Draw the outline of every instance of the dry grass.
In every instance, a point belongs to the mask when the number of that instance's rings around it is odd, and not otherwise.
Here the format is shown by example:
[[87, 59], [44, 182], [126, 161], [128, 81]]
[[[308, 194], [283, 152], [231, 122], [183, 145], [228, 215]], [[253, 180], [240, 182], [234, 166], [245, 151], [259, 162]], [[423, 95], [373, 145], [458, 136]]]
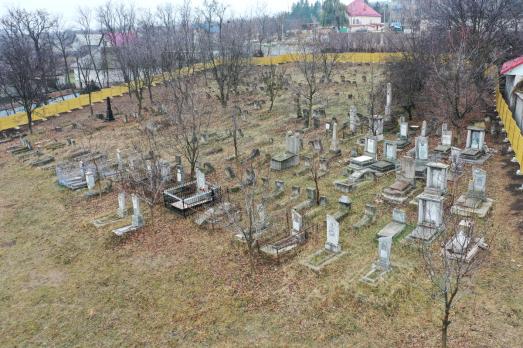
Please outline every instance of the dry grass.
[[[116, 209], [116, 194], [86, 200], [77, 192], [70, 192], [58, 187], [50, 173], [22, 166], [2, 150], [0, 168], [0, 336], [0, 346], [202, 346], [291, 346], [428, 347], [438, 345], [439, 307], [427, 296], [428, 284], [422, 273], [416, 251], [399, 243], [393, 244], [392, 259], [397, 266], [384, 283], [375, 288], [360, 283], [359, 279], [377, 257], [375, 235], [390, 219], [391, 207], [378, 201], [378, 218], [376, 223], [356, 233], [348, 227], [361, 216], [365, 204], [374, 201], [381, 188], [392, 182], [393, 176], [387, 176], [350, 194], [354, 209], [341, 226], [342, 247], [349, 252], [317, 275], [297, 262], [322, 248], [325, 240], [324, 215], [336, 212], [339, 194], [331, 182], [341, 176], [343, 165], [337, 161], [332, 162], [330, 173], [320, 180], [320, 192], [330, 200], [325, 209], [314, 208], [309, 217], [321, 227], [295, 257], [278, 264], [259, 259], [256, 275], [249, 275], [248, 259], [243, 248], [232, 242], [229, 231], [201, 229], [158, 206], [156, 224], [122, 240], [113, 237], [108, 229], [97, 230], [89, 224], [93, 218]], [[515, 347], [523, 343], [523, 270], [523, 259], [517, 228], [521, 212], [506, 210], [519, 199], [507, 189], [512, 168], [497, 155], [485, 165], [489, 175], [489, 196], [497, 200], [490, 221], [504, 227], [495, 239], [491, 257], [471, 286], [459, 299], [458, 312], [450, 328], [451, 345], [457, 347]], [[290, 91], [276, 101], [273, 115], [251, 109], [242, 125], [245, 135], [241, 140], [242, 153], [247, 154], [257, 146], [264, 156], [284, 149], [283, 137], [286, 131], [296, 129], [291, 95]], [[119, 121], [95, 132], [99, 148], [109, 150], [130, 145], [137, 124], [123, 124]], [[278, 201], [287, 207], [305, 199], [305, 187], [314, 185], [307, 176], [295, 176], [293, 169], [280, 173], [271, 172], [271, 189], [275, 179], [285, 180], [286, 194]], [[86, 109], [53, 120], [51, 124], [39, 126], [35, 139], [75, 137], [79, 143], [87, 140], [80, 129], [55, 133], [50, 130], [54, 125], [67, 123], [72, 119], [89, 124], [96, 122], [88, 119]], [[322, 90], [323, 97], [328, 96], [327, 115], [343, 120], [348, 110], [347, 94], [351, 87], [333, 84]], [[201, 159], [213, 163], [217, 172], [210, 177], [224, 186], [235, 184], [224, 179], [223, 170], [233, 150], [229, 140], [206, 145], [203, 152], [218, 146], [225, 151]], [[228, 119], [217, 107], [214, 130], [222, 132], [228, 127]], [[289, 201], [291, 185], [302, 186], [301, 199]], [[359, 82], [361, 73], [369, 67], [344, 67]], [[114, 102], [119, 109], [130, 108], [127, 96]], [[406, 206], [411, 224], [415, 222], [415, 209]], [[242, 104], [261, 96], [255, 94], [242, 96]], [[345, 157], [353, 143], [341, 145]], [[65, 148], [53, 151], [57, 157], [65, 155]], [[272, 221], [284, 228], [285, 221]], [[324, 146], [328, 149], [329, 139], [323, 138]], [[275, 140], [271, 145], [266, 140], [271, 137]], [[269, 208], [275, 211], [277, 201]], [[337, 89], [340, 97], [332, 97]]]

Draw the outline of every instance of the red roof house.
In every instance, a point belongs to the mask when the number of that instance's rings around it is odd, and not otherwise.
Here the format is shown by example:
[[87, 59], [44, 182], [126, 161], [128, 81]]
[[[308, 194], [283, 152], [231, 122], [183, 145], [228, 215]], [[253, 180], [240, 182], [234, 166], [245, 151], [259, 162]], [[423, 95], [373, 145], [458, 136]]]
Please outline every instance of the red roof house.
[[520, 70], [521, 68], [523, 73], [523, 56], [519, 57], [506, 62], [502, 65], [501, 72], [502, 75], [508, 74], [512, 75], [516, 75], [515, 69]]
[[351, 31], [378, 31], [382, 30], [383, 26], [381, 22], [381, 15], [375, 10], [370, 6], [363, 1], [365, 0], [353, 0], [346, 8], [346, 15], [349, 23], [349, 27]]
[[347, 6], [346, 11], [349, 17], [379, 17], [381, 22], [381, 15], [370, 6], [365, 3], [364, 0], [355, 0], [348, 5]]

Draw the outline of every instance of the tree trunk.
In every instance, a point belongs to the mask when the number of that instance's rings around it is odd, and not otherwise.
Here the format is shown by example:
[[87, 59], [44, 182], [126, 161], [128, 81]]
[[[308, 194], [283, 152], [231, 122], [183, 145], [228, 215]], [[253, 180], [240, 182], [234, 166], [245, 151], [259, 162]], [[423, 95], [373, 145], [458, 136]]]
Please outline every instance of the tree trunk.
[[28, 125], [29, 131], [31, 135], [33, 133], [32, 128], [32, 113], [30, 110], [29, 112], [25, 112], [27, 113]]
[[271, 101], [269, 111], [269, 113], [271, 113], [273, 108], [274, 100], [276, 98], [272, 97], [271, 96]]
[[89, 100], [90, 114], [92, 118], [94, 114], [94, 113], [92, 105], [92, 95], [90, 90], [88, 94]]
[[442, 332], [441, 340], [441, 344], [442, 348], [447, 348], [448, 332], [448, 326], [450, 325], [450, 321], [448, 320], [449, 316], [449, 310], [447, 307], [445, 310], [444, 318], [442, 321], [442, 325], [441, 334]]
[[148, 90], [149, 98], [152, 105], [153, 102], [153, 97], [151, 85], [148, 85]]

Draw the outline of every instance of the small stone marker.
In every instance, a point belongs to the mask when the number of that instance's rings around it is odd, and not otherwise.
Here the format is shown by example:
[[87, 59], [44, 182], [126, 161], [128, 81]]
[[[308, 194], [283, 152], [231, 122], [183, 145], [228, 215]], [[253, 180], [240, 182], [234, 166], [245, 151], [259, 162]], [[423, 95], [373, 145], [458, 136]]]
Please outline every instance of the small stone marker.
[[325, 245], [325, 249], [335, 253], [341, 252], [341, 247], [339, 243], [339, 224], [337, 220], [331, 215], [327, 215], [326, 223], [327, 225], [327, 240]]
[[126, 203], [126, 195], [125, 191], [123, 191], [118, 193], [118, 206], [117, 215], [122, 218], [127, 214]]
[[95, 185], [95, 178], [94, 174], [91, 171], [87, 171], [85, 174], [88, 190], [91, 191], [94, 189]]
[[139, 227], [143, 226], [144, 223], [140, 208], [140, 201], [139, 197], [135, 194], [132, 194], [133, 215], [132, 216], [132, 226], [135, 227]]
[[294, 208], [291, 213], [292, 217], [292, 231], [294, 235], [294, 233], [298, 233], [301, 231], [302, 227], [303, 219], [302, 215], [298, 213]]
[[198, 168], [196, 168], [196, 182], [197, 190], [201, 192], [206, 190], [205, 174]]
[[390, 269], [390, 257], [392, 241], [392, 237], [382, 237], [378, 239], [379, 245], [379, 265], [382, 270], [387, 271]]

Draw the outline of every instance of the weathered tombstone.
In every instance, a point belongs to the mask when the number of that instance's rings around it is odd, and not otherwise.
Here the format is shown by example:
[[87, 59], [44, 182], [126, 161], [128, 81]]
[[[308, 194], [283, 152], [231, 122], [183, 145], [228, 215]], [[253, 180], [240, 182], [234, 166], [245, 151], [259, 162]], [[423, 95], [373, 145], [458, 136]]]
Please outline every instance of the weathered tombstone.
[[328, 200], [326, 196], [320, 196], [319, 199], [319, 205], [322, 206], [326, 206], [328, 202]]
[[317, 196], [317, 192], [315, 188], [307, 187], [306, 189], [307, 193], [307, 197], [309, 201], [314, 202], [316, 202]]
[[89, 170], [85, 172], [85, 174], [88, 190], [91, 191], [94, 189], [95, 185], [95, 176], [93, 172]]
[[377, 154], [377, 149], [378, 141], [376, 138], [372, 137], [367, 137], [365, 141], [365, 145], [364, 154], [367, 156], [372, 157], [375, 161]]
[[275, 189], [278, 191], [282, 191], [284, 190], [285, 182], [281, 180], [276, 180], [275, 183]]
[[292, 186], [291, 196], [294, 197], [298, 197], [300, 194], [301, 190], [300, 186]]
[[337, 220], [331, 215], [327, 215], [326, 223], [327, 225], [327, 240], [325, 245], [325, 249], [332, 252], [337, 253], [341, 251], [341, 247], [339, 243], [339, 224]]
[[184, 184], [185, 180], [185, 176], [183, 168], [181, 165], [178, 165], [176, 168], [176, 179], [177, 183], [182, 184]]
[[206, 190], [206, 186], [205, 175], [199, 168], [196, 168], [195, 172], [196, 176], [196, 186], [198, 191], [201, 192]]
[[312, 124], [314, 129], [319, 129], [320, 127], [320, 118], [318, 117], [314, 117], [313, 115], [312, 120]]
[[331, 142], [330, 151], [335, 154], [340, 154], [341, 152], [341, 150], [339, 148], [339, 143], [337, 137], [337, 124], [336, 120], [333, 120], [332, 125], [332, 137]]
[[351, 105], [349, 113], [349, 128], [352, 133], [356, 133], [356, 132], [358, 125], [358, 121], [357, 110], [355, 106], [353, 105]]
[[384, 144], [384, 153], [385, 159], [386, 161], [395, 163], [397, 160], [397, 146], [396, 142], [392, 141], [385, 141]]
[[126, 195], [125, 191], [123, 191], [118, 193], [118, 206], [117, 215], [121, 218], [122, 218], [127, 215], [126, 200]]
[[386, 86], [386, 96], [385, 115], [385, 122], [389, 122], [391, 121], [391, 117], [392, 97], [392, 85], [389, 81]]
[[167, 181], [171, 180], [171, 166], [169, 162], [165, 161], [161, 161], [160, 164], [160, 173], [162, 181]]
[[426, 137], [427, 135], [427, 124], [426, 120], [423, 120], [421, 130], [421, 137]]
[[424, 242], [432, 242], [439, 233], [445, 229], [443, 218], [443, 206], [444, 196], [436, 195], [424, 192], [417, 196], [418, 206], [418, 222], [416, 227], [413, 231], [406, 239], [411, 240], [416, 240]]
[[427, 174], [425, 191], [434, 194], [439, 195], [447, 193], [447, 175], [449, 166], [443, 163], [429, 162], [427, 165]]
[[327, 158], [321, 157], [319, 163], [319, 171], [323, 172], [324, 173], [328, 171], [328, 163], [329, 163]]
[[387, 271], [390, 269], [390, 257], [392, 241], [392, 237], [382, 237], [378, 239], [379, 245], [378, 250], [379, 248], [379, 266], [382, 270]]
[[182, 164], [182, 160], [180, 155], [175, 155], [175, 164], [179, 166]]
[[140, 201], [139, 197], [135, 194], [132, 194], [133, 215], [132, 216], [132, 226], [135, 227], [139, 227], [143, 226], [144, 222], [143, 221], [143, 217], [141, 213], [140, 206]]
[[300, 232], [302, 228], [303, 220], [302, 215], [298, 213], [295, 209], [292, 209], [291, 213], [292, 217], [292, 233], [295, 234]]
[[375, 136], [378, 141], [382, 141], [383, 139], [383, 135], [384, 121], [382, 116], [378, 115], [374, 115], [371, 117], [369, 117], [369, 126], [370, 136]]
[[429, 157], [429, 148], [428, 141], [427, 137], [421, 136], [416, 138], [415, 156], [417, 156], [415, 158], [417, 162], [424, 162], [428, 161]]

